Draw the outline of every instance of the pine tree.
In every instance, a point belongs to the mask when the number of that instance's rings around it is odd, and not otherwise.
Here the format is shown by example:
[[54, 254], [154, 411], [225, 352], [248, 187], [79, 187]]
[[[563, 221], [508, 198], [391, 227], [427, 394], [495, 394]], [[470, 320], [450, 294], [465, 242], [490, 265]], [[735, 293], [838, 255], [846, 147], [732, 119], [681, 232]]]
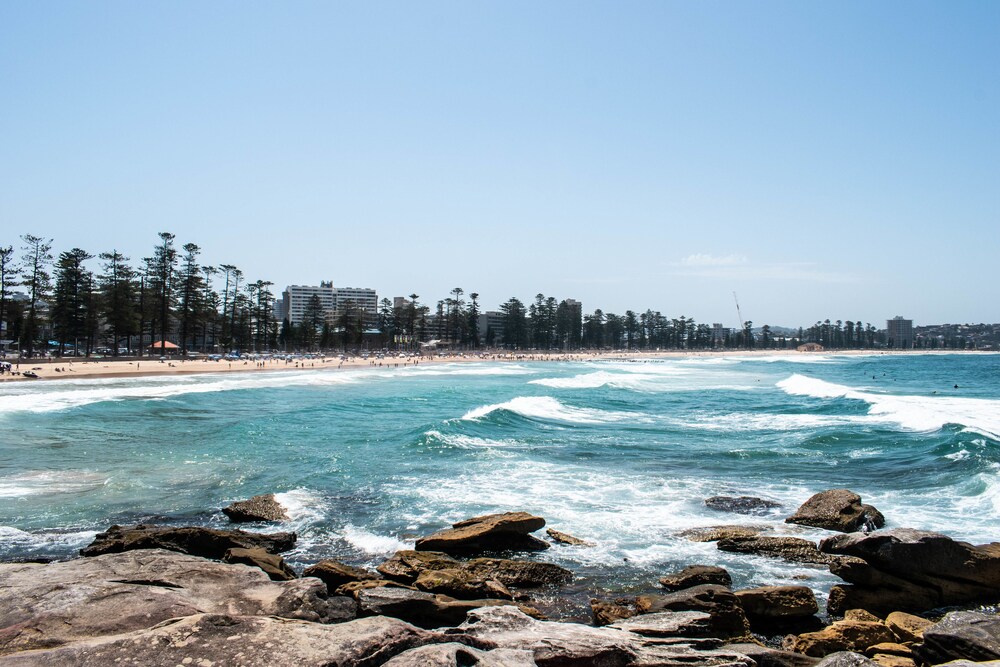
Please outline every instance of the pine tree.
[[52, 239], [47, 240], [27, 233], [21, 237], [24, 243], [23, 250], [24, 256], [21, 271], [22, 285], [28, 289], [29, 302], [28, 311], [22, 329], [22, 349], [26, 350], [28, 357], [33, 357], [36, 339], [39, 333], [38, 310], [40, 302], [46, 299], [51, 288], [51, 277], [47, 270], [53, 259], [51, 252]]

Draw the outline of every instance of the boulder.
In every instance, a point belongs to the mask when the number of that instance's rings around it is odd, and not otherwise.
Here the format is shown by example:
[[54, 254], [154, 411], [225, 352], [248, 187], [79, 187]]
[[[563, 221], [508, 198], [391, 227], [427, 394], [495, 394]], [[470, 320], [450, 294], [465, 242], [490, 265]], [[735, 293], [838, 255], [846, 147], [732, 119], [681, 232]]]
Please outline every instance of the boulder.
[[863, 609], [850, 609], [843, 612], [844, 620], [866, 621], [877, 622], [882, 622], [883, 619]]
[[856, 652], [848, 651], [838, 651], [827, 656], [817, 663], [815, 667], [879, 667], [878, 663]]
[[732, 583], [731, 577], [727, 570], [721, 567], [704, 565], [691, 565], [678, 572], [666, 575], [658, 580], [660, 585], [670, 590], [678, 590], [704, 584], [714, 584], [729, 587]]
[[743, 637], [749, 635], [749, 625], [737, 598], [729, 589], [723, 586], [706, 584], [663, 595], [643, 595], [636, 598], [637, 609], [642, 615], [664, 611], [698, 611], [708, 613], [711, 617], [711, 636], [723, 638]]
[[87, 557], [139, 549], [164, 549], [221, 561], [228, 549], [237, 548], [261, 548], [270, 553], [280, 553], [290, 550], [295, 544], [297, 537], [295, 533], [277, 533], [267, 534], [253, 533], [237, 530], [223, 530], [200, 527], [161, 527], [140, 524], [130, 528], [113, 525], [107, 531], [97, 534], [93, 543], [80, 550], [80, 554]]
[[276, 616], [325, 623], [341, 622], [355, 618], [356, 603], [348, 597], [328, 597], [325, 585], [314, 578], [275, 583], [259, 568], [225, 564], [163, 550], [146, 549], [42, 565], [32, 564], [0, 565], [0, 654], [59, 646], [71, 642], [105, 636], [124, 634], [153, 626], [168, 619], [200, 613], [228, 613], [244, 616]]
[[647, 637], [708, 637], [712, 635], [712, 618], [710, 614], [698, 611], [663, 611], [655, 613], [642, 614], [612, 623], [608, 627], [627, 631]]
[[680, 532], [679, 536], [695, 542], [716, 542], [723, 539], [734, 539], [755, 537], [770, 529], [765, 526], [746, 526], [732, 525], [730, 526], [713, 526], [688, 529]]
[[378, 580], [378, 575], [362, 568], [353, 567], [332, 559], [324, 559], [305, 569], [302, 576], [319, 578], [325, 583], [329, 591], [336, 591], [339, 587], [352, 582]]
[[595, 545], [591, 542], [587, 541], [562, 532], [550, 528], [546, 529], [547, 535], [554, 541], [558, 543], [573, 546], [584, 546], [591, 547]]
[[741, 514], [761, 516], [767, 514], [772, 509], [780, 507], [780, 503], [773, 501], [751, 496], [740, 496], [736, 497], [724, 496], [713, 496], [704, 501], [706, 506], [710, 509]]
[[272, 581], [289, 581], [297, 578], [296, 573], [286, 564], [281, 556], [269, 553], [262, 549], [247, 549], [235, 548], [227, 550], [223, 558], [223, 562], [233, 564], [243, 564], [259, 568], [267, 574]]
[[933, 622], [924, 618], [903, 612], [896, 611], [889, 614], [885, 619], [885, 623], [895, 635], [900, 642], [920, 642], [923, 638], [923, 631], [928, 627], [934, 624]]
[[408, 583], [413, 583], [422, 571], [429, 570], [451, 569], [461, 566], [461, 562], [454, 558], [442, 552], [407, 550], [401, 550], [388, 560], [377, 567], [376, 571], [388, 579]]
[[493, 558], [477, 558], [465, 562], [461, 565], [461, 569], [475, 576], [493, 578], [505, 585], [526, 588], [531, 588], [548, 585], [558, 585], [568, 583], [573, 577], [572, 571], [551, 563], [531, 561]]
[[406, 651], [384, 663], [384, 667], [465, 667], [473, 665], [477, 667], [536, 667], [531, 650], [509, 649], [480, 650], [458, 643], [445, 643], [424, 646]]
[[772, 619], [777, 618], [798, 618], [812, 616], [818, 612], [818, 604], [814, 594], [810, 588], [803, 586], [765, 586], [756, 588], [736, 591], [735, 594], [746, 614], [750, 618]]
[[895, 654], [879, 653], [874, 653], [871, 658], [873, 662], [881, 667], [918, 667], [911, 657], [900, 656]]
[[82, 665], [142, 665], [146, 666], [201, 665], [238, 665], [242, 667], [374, 667], [410, 649], [429, 644], [461, 641], [486, 649], [492, 646], [489, 642], [467, 637], [448, 636], [419, 629], [400, 620], [382, 617], [360, 619], [337, 625], [324, 625], [271, 617], [212, 614], [194, 614], [186, 617], [170, 619], [152, 628], [139, 630], [129, 634], [82, 642], [63, 647], [3, 657], [4, 667], [78, 667]]
[[911, 648], [902, 644], [895, 642], [884, 642], [869, 647], [865, 650], [865, 654], [873, 658], [877, 655], [891, 655], [913, 659], [913, 654]]
[[872, 506], [863, 506], [859, 495], [847, 489], [832, 489], [815, 494], [802, 505], [793, 516], [787, 518], [786, 522], [847, 533], [865, 529], [881, 528], [884, 524], [884, 517]]
[[358, 614], [364, 616], [374, 615], [395, 617], [423, 628], [451, 627], [462, 623], [470, 610], [485, 606], [514, 604], [503, 600], [457, 600], [448, 596], [440, 595], [398, 587], [363, 588], [357, 592]]
[[222, 509], [223, 513], [233, 522], [274, 521], [282, 521], [288, 519], [285, 508], [276, 501], [274, 493], [254, 496], [247, 500], [238, 501]]
[[430, 570], [422, 572], [413, 584], [419, 590], [434, 593], [438, 593], [462, 599], [496, 598], [500, 599], [513, 600], [514, 596], [508, 588], [494, 578], [477, 577], [463, 569]]
[[783, 648], [815, 657], [823, 657], [836, 652], [845, 651], [862, 652], [869, 647], [884, 642], [893, 642], [896, 638], [885, 624], [866, 621], [850, 621], [844, 620], [833, 623], [822, 630], [788, 637], [783, 644]]
[[875, 612], [905, 611], [918, 612], [943, 607], [1000, 600], [1000, 543], [976, 546], [935, 533], [902, 528], [865, 535], [859, 533], [835, 536], [821, 541], [820, 550], [828, 554], [843, 554], [860, 560], [834, 562], [830, 570], [852, 585], [833, 587], [827, 609], [834, 615], [848, 608], [862, 608]]
[[923, 643], [914, 647], [914, 653], [925, 663], [935, 665], [961, 659], [977, 662], [993, 661], [1000, 660], [1000, 616], [976, 612], [957, 611], [946, 614], [942, 620], [924, 629], [923, 634]]
[[357, 581], [349, 582], [338, 587], [335, 591], [336, 595], [347, 596], [357, 600], [358, 592], [369, 588], [392, 587], [404, 588], [410, 590], [416, 590], [415, 587], [393, 581], [380, 579]]
[[437, 551], [453, 554], [468, 554], [489, 551], [536, 551], [550, 548], [548, 543], [529, 534], [545, 526], [545, 519], [523, 512], [508, 512], [508, 513], [480, 516], [456, 523], [449, 529], [442, 530], [429, 536], [418, 539], [415, 546], [416, 551]]
[[766, 556], [780, 558], [790, 562], [803, 563], [828, 564], [834, 560], [831, 556], [821, 553], [813, 542], [801, 538], [781, 536], [758, 536], [743, 538], [730, 538], [722, 539], [717, 542], [717, 548], [722, 551]]
[[620, 598], [613, 601], [600, 600], [595, 598], [590, 601], [593, 620], [595, 625], [599, 627], [609, 625], [617, 621], [633, 617], [639, 613], [636, 607], [634, 599]]
[[814, 667], [821, 659], [789, 651], [785, 651], [763, 646], [757, 643], [745, 643], [727, 644], [723, 648], [749, 657], [756, 663], [757, 667]]

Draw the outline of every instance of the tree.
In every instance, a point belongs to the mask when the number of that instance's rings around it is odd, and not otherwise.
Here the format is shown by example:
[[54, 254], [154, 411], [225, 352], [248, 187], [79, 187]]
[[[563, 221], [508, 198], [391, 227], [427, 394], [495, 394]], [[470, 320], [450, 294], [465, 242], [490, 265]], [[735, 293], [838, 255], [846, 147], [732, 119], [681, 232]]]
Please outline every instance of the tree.
[[88, 325], [93, 319], [93, 314], [88, 312], [93, 305], [93, 274], [84, 267], [84, 263], [94, 257], [78, 247], [60, 254], [56, 267], [56, 282], [50, 311], [54, 334], [59, 343], [59, 355], [64, 356], [67, 343], [73, 342], [74, 353], [79, 354], [79, 340], [83, 339], [89, 344], [93, 332], [88, 330]]
[[199, 319], [202, 311], [200, 301], [203, 294], [203, 274], [197, 260], [201, 248], [193, 243], [189, 243], [182, 246], [185, 253], [183, 258], [179, 276], [180, 297], [178, 306], [180, 326], [180, 345], [182, 353], [186, 353], [189, 349], [188, 344], [189, 339], [194, 337]]
[[502, 339], [502, 344], [509, 348], [521, 349], [528, 346], [528, 329], [526, 313], [524, 305], [519, 299], [513, 297], [499, 307], [502, 314], [504, 327]]
[[51, 252], [52, 239], [47, 240], [27, 233], [21, 237], [24, 243], [23, 250], [24, 256], [21, 271], [22, 284], [28, 289], [29, 302], [27, 315], [22, 330], [22, 349], [26, 349], [28, 358], [33, 356], [35, 340], [39, 332], [38, 319], [38, 307], [40, 302], [47, 298], [51, 285], [51, 277], [47, 270], [53, 259]]
[[316, 343], [317, 337], [325, 323], [325, 313], [321, 299], [317, 294], [313, 294], [308, 300], [304, 309], [302, 321], [300, 324], [301, 344], [308, 350], [312, 350]]
[[13, 246], [0, 247], [0, 338], [5, 337], [4, 326], [8, 336], [12, 334], [13, 328], [9, 319], [8, 298], [10, 294], [10, 288], [19, 284], [15, 277], [16, 273], [13, 256]]
[[167, 334], [169, 330], [169, 320], [171, 311], [175, 298], [175, 270], [177, 262], [177, 252], [173, 245], [175, 236], [167, 232], [158, 233], [161, 241], [155, 250], [152, 265], [153, 273], [151, 277], [158, 318], [160, 341], [160, 355], [164, 355], [166, 351]]
[[[105, 262], [101, 265], [104, 272], [98, 277], [101, 300], [100, 312], [111, 331], [113, 339], [112, 352], [113, 356], [118, 356], [122, 338], [129, 338], [136, 333], [139, 317], [136, 300], [136, 273], [127, 263], [129, 258], [114, 250], [109, 253], [102, 253], [98, 256]], [[130, 343], [125, 346], [131, 348]]]
[[471, 348], [478, 348], [480, 335], [479, 328], [479, 317], [480, 315], [478, 302], [479, 294], [473, 291], [470, 295], [470, 306], [467, 315], [467, 341]]

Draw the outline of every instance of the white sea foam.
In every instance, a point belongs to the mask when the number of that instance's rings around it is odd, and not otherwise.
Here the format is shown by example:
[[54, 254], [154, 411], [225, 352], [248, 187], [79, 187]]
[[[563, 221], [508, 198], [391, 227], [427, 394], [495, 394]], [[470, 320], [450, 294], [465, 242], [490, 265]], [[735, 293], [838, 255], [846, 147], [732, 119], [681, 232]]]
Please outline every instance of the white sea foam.
[[310, 523], [317, 522], [324, 518], [326, 514], [323, 500], [319, 494], [306, 488], [297, 488], [292, 490], [275, 494], [275, 500], [284, 507], [287, 515], [291, 521], [299, 523]]
[[488, 449], [503, 448], [503, 449], [524, 447], [524, 444], [514, 439], [490, 439], [482, 438], [461, 434], [444, 434], [435, 430], [431, 430], [424, 433], [427, 437], [433, 439], [446, 445], [463, 449]]
[[554, 388], [569, 389], [578, 389], [597, 388], [605, 386], [620, 388], [638, 389], [651, 380], [655, 380], [658, 376], [650, 374], [628, 373], [611, 373], [604, 371], [593, 372], [564, 378], [542, 378], [529, 381], [529, 384], [535, 384]]
[[15, 498], [28, 496], [73, 493], [85, 492], [105, 485], [109, 479], [104, 475], [88, 471], [76, 471], [72, 470], [58, 471], [38, 470], [40, 471], [28, 471], [14, 475], [0, 477], [0, 498]]
[[348, 524], [342, 530], [342, 538], [356, 548], [368, 554], [377, 555], [389, 555], [401, 550], [413, 548], [395, 537], [378, 535], [363, 528]]
[[460, 419], [469, 421], [480, 419], [494, 412], [502, 410], [514, 413], [529, 418], [584, 424], [595, 424], [627, 421], [649, 420], [641, 413], [618, 412], [568, 406], [553, 397], [541, 396], [529, 396], [527, 397], [517, 397], [507, 402], [483, 406], [469, 411]]
[[777, 383], [787, 394], [819, 398], [843, 398], [864, 401], [870, 405], [869, 414], [887, 422], [895, 423], [907, 430], [925, 432], [937, 430], [948, 424], [957, 424], [965, 426], [967, 430], [995, 439], [1000, 439], [1000, 400], [938, 396], [892, 395], [860, 390], [797, 374]]
[[701, 430], [735, 432], [778, 431], [792, 431], [862, 424], [872, 421], [867, 417], [844, 415], [785, 414], [753, 413], [728, 413], [724, 414], [701, 416], [694, 420], [673, 420], [673, 425], [683, 428]]
[[53, 531], [44, 531], [32, 532], [21, 530], [12, 526], [0, 526], [0, 546], [9, 548], [13, 547], [18, 549], [63, 551], [67, 548], [75, 549], [86, 545], [93, 541], [98, 531], [69, 531], [65, 532]]

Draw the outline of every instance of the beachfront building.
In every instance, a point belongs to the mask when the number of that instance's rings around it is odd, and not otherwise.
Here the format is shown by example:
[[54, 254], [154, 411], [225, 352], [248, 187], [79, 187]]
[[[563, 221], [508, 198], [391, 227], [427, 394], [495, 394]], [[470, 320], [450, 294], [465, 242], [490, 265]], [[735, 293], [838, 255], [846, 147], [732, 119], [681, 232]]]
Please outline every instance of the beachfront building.
[[504, 328], [504, 314], [498, 311], [486, 311], [480, 313], [478, 320], [478, 328], [481, 345], [498, 345], [503, 338]]
[[909, 319], [905, 319], [901, 316], [897, 316], [887, 321], [887, 333], [886, 338], [888, 347], [899, 349], [913, 349], [913, 321]]
[[724, 325], [720, 323], [712, 323], [712, 341], [713, 347], [720, 347], [724, 346], [726, 338], [729, 332], [728, 328], [724, 327]]
[[338, 310], [344, 308], [348, 302], [352, 303], [354, 307], [363, 310], [366, 314], [375, 314], [378, 310], [378, 299], [376, 290], [368, 288], [342, 287], [340, 288], [334, 288], [336, 307]]
[[286, 288], [282, 295], [282, 302], [281, 311], [291, 324], [298, 324], [302, 322], [309, 302], [314, 295], [318, 297], [325, 313], [335, 312], [337, 301], [336, 291], [331, 282], [321, 282], [319, 286], [291, 285]]

